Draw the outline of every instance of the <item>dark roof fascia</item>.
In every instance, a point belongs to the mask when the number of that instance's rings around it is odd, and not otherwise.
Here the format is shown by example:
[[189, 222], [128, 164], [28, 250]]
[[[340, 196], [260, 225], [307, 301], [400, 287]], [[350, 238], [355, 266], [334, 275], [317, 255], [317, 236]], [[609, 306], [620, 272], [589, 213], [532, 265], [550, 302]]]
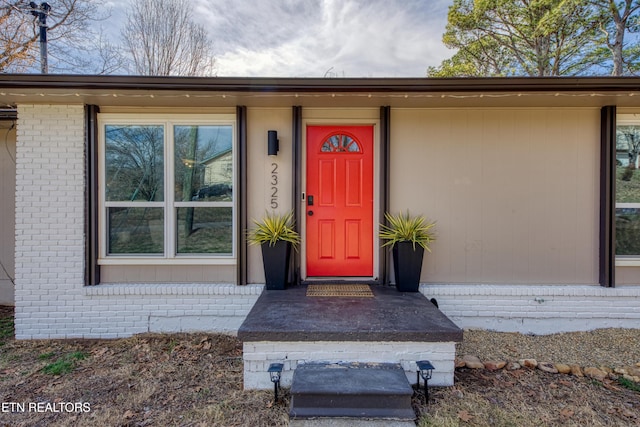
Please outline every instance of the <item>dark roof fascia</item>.
[[111, 90], [199, 91], [244, 92], [372, 92], [539, 92], [559, 91], [580, 92], [613, 92], [620, 91], [629, 92], [640, 91], [640, 77], [524, 77], [472, 78], [280, 78], [224, 77], [168, 77], [80, 75], [0, 74], [0, 89], [66, 89], [106, 91]]

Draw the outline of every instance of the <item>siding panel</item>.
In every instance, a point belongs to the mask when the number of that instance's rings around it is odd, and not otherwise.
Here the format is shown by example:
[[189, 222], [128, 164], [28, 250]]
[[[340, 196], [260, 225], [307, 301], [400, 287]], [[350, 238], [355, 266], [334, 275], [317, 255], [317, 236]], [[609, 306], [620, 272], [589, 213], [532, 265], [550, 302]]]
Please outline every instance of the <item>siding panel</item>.
[[15, 162], [16, 154], [16, 129], [12, 125], [12, 121], [2, 121], [0, 127], [3, 137], [1, 141], [5, 147], [0, 147], [0, 198], [1, 202], [0, 207], [0, 260], [4, 268], [0, 268], [0, 305], [14, 305], [14, 287], [12, 280], [14, 276], [15, 226], [16, 166]]
[[406, 110], [396, 109], [392, 111], [391, 160], [391, 210], [395, 212], [408, 209], [413, 213], [422, 213], [438, 222], [438, 240], [433, 246], [433, 253], [426, 256], [422, 282], [489, 283], [574, 283], [592, 284], [597, 282], [597, 197], [599, 114], [597, 109], [520, 109]]

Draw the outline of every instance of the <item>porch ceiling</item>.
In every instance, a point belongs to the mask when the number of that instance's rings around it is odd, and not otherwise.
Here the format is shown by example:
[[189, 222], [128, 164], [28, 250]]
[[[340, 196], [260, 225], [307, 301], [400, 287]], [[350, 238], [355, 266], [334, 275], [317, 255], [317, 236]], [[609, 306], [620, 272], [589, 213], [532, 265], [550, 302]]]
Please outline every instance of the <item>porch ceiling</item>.
[[0, 74], [0, 106], [13, 107], [20, 103], [89, 104], [104, 106], [195, 107], [234, 107], [241, 104], [250, 107], [289, 107], [293, 105], [324, 108], [376, 108], [382, 105], [400, 108], [516, 107], [600, 107], [606, 105], [616, 105], [620, 107], [640, 107], [640, 78], [497, 78], [463, 79], [392, 78], [380, 79], [361, 78], [334, 79], [284, 78], [195, 78], [173, 77], [33, 75], [18, 75]]

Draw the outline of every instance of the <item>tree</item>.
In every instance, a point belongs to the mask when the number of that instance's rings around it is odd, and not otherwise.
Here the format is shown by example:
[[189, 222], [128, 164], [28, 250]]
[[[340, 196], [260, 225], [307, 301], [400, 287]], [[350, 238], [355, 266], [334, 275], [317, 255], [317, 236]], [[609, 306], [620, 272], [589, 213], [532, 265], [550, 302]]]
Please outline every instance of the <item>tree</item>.
[[628, 171], [629, 179], [637, 167], [638, 157], [640, 153], [640, 126], [634, 125], [626, 125], [617, 127], [617, 142], [616, 147], [617, 151], [627, 151], [628, 161], [626, 168]]
[[145, 75], [180, 75], [185, 76], [214, 75], [215, 65], [211, 49], [211, 43], [204, 27], [194, 22], [192, 16], [192, 5], [185, 0], [141, 0], [131, 3], [122, 37], [131, 59], [136, 74]]
[[[100, 50], [88, 44], [95, 38], [90, 24], [106, 18], [109, 14], [102, 7], [98, 0], [50, 0], [46, 2], [52, 7], [47, 16], [47, 33], [49, 65], [50, 70], [58, 72], [76, 71], [86, 65], [87, 52]], [[0, 0], [0, 72], [24, 72], [34, 69], [39, 60], [39, 27], [28, 1], [20, 0]], [[102, 68], [107, 69], [114, 67], [106, 64]]]
[[445, 46], [459, 50], [450, 60], [446, 60], [438, 67], [430, 67], [427, 73], [431, 76], [509, 76], [515, 75], [542, 76], [576, 75], [583, 72], [593, 65], [594, 58], [586, 52], [583, 46], [591, 44], [595, 38], [595, 25], [589, 21], [589, 7], [581, 1], [546, 0], [454, 0], [454, 4], [450, 7], [447, 27], [443, 39]]
[[588, 2], [597, 12], [596, 17], [603, 44], [609, 52], [610, 56], [606, 54], [605, 59], [610, 59], [612, 63], [612, 69], [611, 74], [615, 76], [620, 76], [625, 74], [625, 70], [632, 73], [638, 70], [637, 60], [640, 56], [640, 50], [637, 43], [625, 43], [625, 36], [627, 32], [637, 32], [639, 29], [638, 14], [640, 10], [640, 1], [636, 0], [625, 0], [621, 1], [611, 0], [589, 0]]

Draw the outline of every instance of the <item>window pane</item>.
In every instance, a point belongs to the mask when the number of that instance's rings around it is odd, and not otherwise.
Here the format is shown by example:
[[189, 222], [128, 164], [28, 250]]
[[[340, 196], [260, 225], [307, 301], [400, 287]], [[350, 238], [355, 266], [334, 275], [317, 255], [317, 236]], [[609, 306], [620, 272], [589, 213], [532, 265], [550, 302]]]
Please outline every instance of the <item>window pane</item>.
[[232, 229], [233, 222], [232, 207], [210, 208], [186, 207], [184, 208], [177, 208], [177, 253], [182, 254], [188, 253], [195, 254], [232, 254], [232, 240], [233, 242]]
[[360, 152], [360, 146], [354, 139], [347, 135], [338, 134], [340, 135], [334, 135], [330, 137], [325, 141], [321, 147], [321, 152]]
[[640, 255], [640, 208], [616, 208], [616, 255]]
[[638, 155], [640, 151], [640, 125], [621, 125], [617, 127], [616, 150], [616, 203], [640, 203], [640, 172], [638, 169]]
[[158, 254], [162, 255], [164, 252], [164, 221], [163, 208], [138, 208], [110, 207], [108, 210], [108, 254]]
[[164, 167], [163, 154], [164, 134], [162, 126], [115, 125], [106, 125], [105, 130], [105, 157], [106, 201], [162, 201], [164, 188]]
[[233, 166], [232, 155], [232, 127], [227, 125], [221, 126], [202, 125], [198, 126], [189, 126], [182, 125], [174, 127], [175, 151], [175, 201], [232, 201]]

